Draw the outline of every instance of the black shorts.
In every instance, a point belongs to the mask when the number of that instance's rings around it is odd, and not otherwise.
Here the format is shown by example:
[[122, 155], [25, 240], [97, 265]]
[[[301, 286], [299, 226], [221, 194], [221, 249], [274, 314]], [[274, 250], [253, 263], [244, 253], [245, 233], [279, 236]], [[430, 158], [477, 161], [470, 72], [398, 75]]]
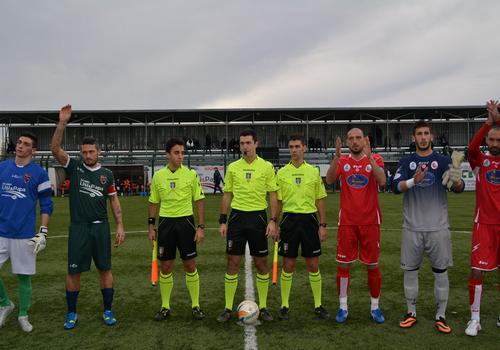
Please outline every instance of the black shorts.
[[226, 251], [228, 255], [244, 255], [247, 241], [248, 242], [251, 256], [268, 256], [268, 240], [266, 236], [267, 220], [267, 215], [265, 210], [259, 211], [252, 211], [248, 212], [232, 209], [228, 219], [228, 227], [226, 247]]
[[182, 260], [188, 260], [197, 257], [196, 242], [194, 241], [196, 230], [194, 224], [194, 216], [185, 216], [183, 217], [170, 218], [164, 217], [160, 217], [159, 220], [157, 242], [158, 240], [158, 252], [157, 256], [160, 261], [171, 260], [176, 259], [176, 248], [178, 248]]
[[301, 255], [304, 257], [313, 257], [321, 255], [321, 246], [318, 232], [319, 226], [315, 213], [307, 214], [302, 214], [284, 213], [280, 225], [280, 230], [279, 255], [286, 257], [295, 258], [298, 256], [298, 252], [299, 244], [301, 247]]

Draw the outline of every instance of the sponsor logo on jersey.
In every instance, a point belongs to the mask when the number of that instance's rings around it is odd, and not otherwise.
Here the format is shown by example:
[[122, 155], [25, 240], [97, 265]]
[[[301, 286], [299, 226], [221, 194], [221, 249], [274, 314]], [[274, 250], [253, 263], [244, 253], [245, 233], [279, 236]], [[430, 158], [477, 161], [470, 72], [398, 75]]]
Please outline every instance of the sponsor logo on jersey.
[[431, 165], [431, 169], [436, 170], [438, 167], [438, 162], [436, 161], [432, 161]]
[[362, 174], [351, 174], [347, 179], [347, 184], [351, 187], [358, 189], [363, 188], [368, 184], [369, 178]]
[[484, 168], [485, 167], [491, 166], [489, 165], [491, 164], [489, 159], [484, 159], [483, 164]]
[[31, 177], [31, 175], [27, 173], [25, 175], [24, 173], [23, 179], [24, 183], [28, 183], [30, 181]]
[[372, 167], [369, 163], [365, 168], [366, 172], [371, 172], [372, 171]]
[[433, 173], [429, 172], [427, 172], [422, 180], [423, 181], [415, 185], [424, 188], [431, 186], [435, 183], [435, 176]]
[[85, 179], [80, 179], [79, 186], [80, 186], [79, 191], [81, 193], [89, 195], [91, 197], [102, 197], [104, 188], [100, 186], [96, 185]]
[[301, 179], [302, 178], [299, 177], [295, 178], [295, 183], [298, 185], [302, 184], [301, 183]]
[[411, 163], [410, 161], [409, 168], [411, 170], [415, 170], [417, 166], [415, 162], [413, 160]]
[[500, 169], [493, 169], [486, 172], [486, 180], [490, 183], [494, 185], [500, 185]]
[[346, 172], [350, 171], [350, 165], [349, 164], [345, 164], [343, 168], [344, 172]]
[[13, 185], [10, 183], [2, 183], [1, 189], [2, 187], [3, 194], [2, 192], [2, 196], [9, 197], [14, 200], [19, 199], [25, 198], [27, 197], [25, 193], [27, 189]]

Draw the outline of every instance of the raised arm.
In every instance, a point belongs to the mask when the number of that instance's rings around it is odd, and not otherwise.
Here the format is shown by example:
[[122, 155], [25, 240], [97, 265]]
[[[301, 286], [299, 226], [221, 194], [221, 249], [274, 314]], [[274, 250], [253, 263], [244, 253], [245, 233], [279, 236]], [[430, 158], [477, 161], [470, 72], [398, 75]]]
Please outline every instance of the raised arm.
[[337, 177], [337, 170], [339, 161], [341, 154], [341, 146], [342, 142], [340, 137], [338, 136], [336, 137], [336, 141], [335, 143], [336, 149], [334, 157], [331, 162], [328, 170], [326, 176], [326, 183], [328, 184], [332, 184], [336, 181]]
[[71, 105], [67, 105], [62, 107], [59, 114], [59, 121], [57, 125], [56, 129], [53, 135], [51, 145], [51, 150], [54, 156], [59, 163], [64, 166], [68, 163], [68, 155], [61, 147], [61, 142], [66, 126], [69, 121], [71, 117], [72, 109]]
[[378, 185], [381, 187], [385, 186], [386, 182], [386, 176], [383, 167], [379, 166], [373, 156], [371, 152], [371, 147], [370, 142], [368, 137], [365, 137], [365, 145], [363, 151], [368, 158], [372, 167], [373, 174]]

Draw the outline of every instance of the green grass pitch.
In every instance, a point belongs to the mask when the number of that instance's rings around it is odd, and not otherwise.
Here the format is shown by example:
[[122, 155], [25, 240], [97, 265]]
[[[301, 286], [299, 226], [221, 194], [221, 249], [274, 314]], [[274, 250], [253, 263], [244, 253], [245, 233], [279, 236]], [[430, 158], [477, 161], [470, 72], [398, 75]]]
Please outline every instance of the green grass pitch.
[[[217, 223], [221, 196], [208, 195], [206, 201], [206, 240], [199, 246], [198, 267], [201, 278], [201, 305], [207, 316], [203, 321], [191, 321], [190, 302], [180, 261], [175, 268], [171, 318], [163, 322], [156, 322], [151, 319], [160, 306], [159, 287], [151, 287], [150, 276], [151, 249], [145, 233], [147, 218], [147, 199], [143, 197], [121, 197], [127, 238], [123, 246], [113, 250], [113, 268], [115, 288], [114, 310], [119, 323], [112, 328], [101, 323], [102, 301], [96, 269], [82, 275], [82, 288], [78, 303], [79, 323], [73, 331], [66, 331], [62, 328], [66, 311], [64, 282], [66, 272], [67, 228], [69, 220], [68, 198], [55, 198], [55, 214], [51, 217], [48, 246], [38, 257], [37, 275], [33, 278], [33, 296], [30, 318], [35, 330], [30, 334], [24, 334], [18, 326], [16, 318], [17, 308], [0, 331], [0, 348], [5, 349], [153, 349], [159, 348], [180, 349], [240, 349], [244, 347], [244, 329], [234, 322], [219, 324], [215, 318], [224, 306], [225, 241], [218, 236]], [[410, 330], [399, 329], [398, 323], [406, 310], [403, 289], [403, 274], [399, 267], [399, 255], [402, 195], [380, 194], [383, 217], [380, 266], [383, 275], [381, 305], [386, 315], [386, 323], [378, 326], [369, 317], [370, 302], [365, 267], [358, 263], [354, 264], [349, 299], [349, 321], [342, 325], [317, 319], [313, 312], [313, 303], [303, 259], [299, 258], [297, 269], [293, 281], [290, 303], [290, 322], [276, 321], [257, 326], [257, 341], [260, 349], [400, 348], [467, 348], [498, 349], [500, 345], [500, 329], [495, 325], [500, 309], [497, 283], [498, 272], [487, 275], [483, 297], [481, 320], [483, 331], [475, 338], [465, 337], [464, 328], [469, 318], [467, 283], [469, 267], [470, 241], [475, 193], [465, 193], [460, 195], [450, 194], [449, 210], [453, 241], [455, 266], [450, 269], [450, 295], [447, 318], [454, 331], [449, 335], [439, 334], [434, 327], [435, 302], [433, 292], [433, 276], [427, 258], [420, 271], [420, 291], [417, 307], [419, 322]], [[320, 263], [323, 279], [323, 305], [334, 315], [338, 306], [335, 278], [336, 265], [335, 260], [336, 221], [339, 197], [339, 193], [329, 193], [327, 201], [329, 234]], [[10, 264], [6, 263], [0, 272], [12, 299], [17, 307], [18, 301], [17, 277], [10, 275]], [[268, 305], [275, 315], [280, 305], [279, 287], [270, 285]], [[242, 266], [235, 306], [244, 298], [244, 271]]]

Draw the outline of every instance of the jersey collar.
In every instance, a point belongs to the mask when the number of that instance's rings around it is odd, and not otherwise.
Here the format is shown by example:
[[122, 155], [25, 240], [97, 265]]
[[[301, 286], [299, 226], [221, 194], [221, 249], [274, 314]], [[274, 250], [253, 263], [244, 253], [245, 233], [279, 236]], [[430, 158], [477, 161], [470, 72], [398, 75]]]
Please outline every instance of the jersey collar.
[[87, 165], [82, 161], [83, 166], [88, 170], [92, 172], [94, 172], [100, 169], [101, 168], [101, 164], [99, 163], [98, 162], [94, 168], [92, 168]]

